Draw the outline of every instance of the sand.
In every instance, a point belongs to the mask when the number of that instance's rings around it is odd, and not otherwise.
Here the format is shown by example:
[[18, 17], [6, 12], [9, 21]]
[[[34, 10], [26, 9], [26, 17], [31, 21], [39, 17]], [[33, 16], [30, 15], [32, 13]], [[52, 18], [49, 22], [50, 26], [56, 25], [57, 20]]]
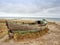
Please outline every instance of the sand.
[[51, 23], [48, 23], [47, 25], [49, 29], [49, 31], [45, 34], [44, 35], [39, 37], [35, 39], [29, 40], [31, 39], [27, 39], [24, 41], [17, 42], [12, 39], [7, 42], [5, 42], [2, 40], [8, 37], [7, 34], [4, 38], [0, 39], [0, 45], [60, 45], [60, 22], [58, 23], [54, 22], [54, 23], [49, 22]]

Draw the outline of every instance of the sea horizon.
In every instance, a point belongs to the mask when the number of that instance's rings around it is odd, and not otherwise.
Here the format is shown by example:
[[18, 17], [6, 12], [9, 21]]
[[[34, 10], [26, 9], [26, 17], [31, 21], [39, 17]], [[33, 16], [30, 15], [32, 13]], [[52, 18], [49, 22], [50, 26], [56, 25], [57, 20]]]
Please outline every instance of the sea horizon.
[[60, 21], [60, 18], [55, 18], [43, 17], [0, 17], [0, 19], [18, 19], [27, 20], [31, 20], [29, 19], [34, 20], [39, 20], [44, 19], [48, 20], [52, 21], [50, 20], [55, 21]]

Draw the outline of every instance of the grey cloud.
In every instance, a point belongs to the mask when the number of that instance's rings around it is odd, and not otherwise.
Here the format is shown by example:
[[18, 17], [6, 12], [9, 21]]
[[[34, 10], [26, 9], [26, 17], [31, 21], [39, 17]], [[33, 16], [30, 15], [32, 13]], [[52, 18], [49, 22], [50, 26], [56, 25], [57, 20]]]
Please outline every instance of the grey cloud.
[[[51, 0], [47, 1], [49, 0], [33, 0], [32, 2], [28, 3], [27, 2], [23, 3], [19, 3], [15, 4], [16, 1], [17, 0], [14, 1], [15, 0], [12, 0], [10, 2], [6, 0], [5, 1], [4, 3], [0, 5], [0, 11], [10, 13], [33, 13], [40, 12], [47, 8], [50, 8], [54, 1], [54, 0], [53, 1]], [[18, 0], [17, 1], [20, 1]], [[8, 2], [9, 2], [9, 3], [8, 4]], [[13, 4], [13, 2], [14, 2], [14, 3]], [[28, 4], [25, 4], [26, 3]], [[1, 5], [2, 5], [2, 6], [1, 7]]]
[[32, 4], [33, 5], [29, 5], [19, 4], [14, 4], [8, 5], [10, 4], [6, 5], [2, 5], [2, 7], [0, 4], [0, 11], [4, 12], [17, 13], [32, 13], [36, 12], [40, 10], [38, 6], [37, 8], [36, 6]]
[[[56, 17], [56, 15], [58, 15], [57, 17], [59, 16], [60, 13], [60, 0], [34, 0], [32, 2], [29, 2], [29, 3], [25, 2], [24, 3], [18, 3], [13, 1], [13, 2], [11, 2], [9, 1], [9, 2], [5, 2], [0, 4], [0, 12], [5, 12], [5, 13], [13, 13], [13, 14], [25, 14], [25, 15], [28, 14], [28, 15], [30, 14], [32, 16], [33, 15], [33, 16]], [[6, 0], [7, 1], [7, 0]], [[12, 0], [11, 1], [12, 1]], [[14, 2], [14, 3], [13, 2]]]
[[51, 10], [47, 12], [51, 13], [60, 14], [60, 7], [56, 7]]

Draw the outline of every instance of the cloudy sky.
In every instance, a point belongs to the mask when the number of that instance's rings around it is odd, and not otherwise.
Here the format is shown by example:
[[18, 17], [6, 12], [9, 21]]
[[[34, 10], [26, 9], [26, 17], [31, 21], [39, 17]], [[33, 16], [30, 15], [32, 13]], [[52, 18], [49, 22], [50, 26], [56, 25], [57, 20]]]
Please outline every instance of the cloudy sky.
[[60, 18], [60, 0], [0, 0], [0, 17], [49, 17], [56, 18]]

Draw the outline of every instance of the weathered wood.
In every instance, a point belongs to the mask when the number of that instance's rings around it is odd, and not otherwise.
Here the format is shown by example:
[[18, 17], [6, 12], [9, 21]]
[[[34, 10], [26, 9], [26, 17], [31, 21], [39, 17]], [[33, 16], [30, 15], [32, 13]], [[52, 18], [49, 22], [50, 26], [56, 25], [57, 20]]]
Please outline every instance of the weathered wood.
[[8, 28], [11, 30], [41, 30], [41, 27], [37, 27], [34, 25], [35, 26], [30, 25], [18, 24], [14, 22], [8, 21], [7, 22]]

